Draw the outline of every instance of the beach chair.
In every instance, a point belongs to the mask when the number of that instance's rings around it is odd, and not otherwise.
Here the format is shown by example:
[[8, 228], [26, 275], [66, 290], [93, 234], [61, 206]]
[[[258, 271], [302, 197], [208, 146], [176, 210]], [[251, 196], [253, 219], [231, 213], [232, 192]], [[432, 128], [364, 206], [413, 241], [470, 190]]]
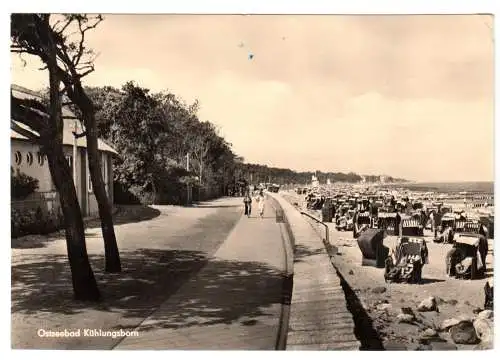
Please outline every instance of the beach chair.
[[454, 243], [453, 247], [446, 256], [446, 271], [448, 276], [464, 279], [474, 279], [482, 277], [485, 275], [486, 267], [486, 257], [488, 250], [488, 244], [485, 236], [477, 233], [468, 233], [466, 234], [459, 234]]
[[362, 254], [362, 266], [372, 266], [380, 268], [384, 268], [385, 262], [389, 253], [389, 249], [383, 245], [383, 240], [385, 236], [384, 230], [378, 229], [374, 229], [370, 228], [362, 232], [357, 239], [358, 245]]
[[424, 265], [428, 263], [428, 250], [426, 244], [425, 239], [421, 237], [419, 238], [403, 236], [399, 240], [391, 255], [386, 259], [384, 277], [386, 282], [420, 283], [422, 279], [422, 270]]
[[401, 220], [401, 227], [400, 232], [401, 236], [424, 236], [423, 227], [418, 219], [415, 219], [411, 217], [409, 218], [405, 218]]

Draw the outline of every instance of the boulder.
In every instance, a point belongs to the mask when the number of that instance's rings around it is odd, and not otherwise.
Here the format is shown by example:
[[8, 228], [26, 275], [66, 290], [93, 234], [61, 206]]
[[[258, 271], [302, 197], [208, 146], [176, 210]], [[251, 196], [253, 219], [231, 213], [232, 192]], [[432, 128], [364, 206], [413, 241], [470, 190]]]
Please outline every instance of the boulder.
[[450, 334], [452, 339], [455, 344], [477, 344], [481, 340], [477, 336], [476, 331], [472, 322], [467, 320], [463, 320], [465, 321], [460, 321], [457, 325], [453, 325], [450, 329]]
[[401, 313], [404, 314], [413, 315], [411, 316], [415, 317], [415, 315], [411, 307], [402, 307], [401, 309]]
[[381, 293], [385, 293], [386, 291], [386, 287], [380, 286], [378, 287], [376, 287], [371, 290], [372, 293], [381, 294]]
[[443, 304], [447, 302], [443, 299], [439, 297], [435, 297], [436, 304], [438, 305], [442, 305]]
[[399, 314], [398, 314], [396, 318], [399, 323], [408, 323], [412, 324], [415, 320], [415, 316], [413, 315], [401, 313]]
[[378, 305], [376, 306], [378, 307], [376, 307], [378, 311], [389, 311], [392, 307], [392, 305], [387, 303], [382, 303]]
[[477, 319], [493, 319], [494, 315], [494, 312], [491, 310], [484, 310], [477, 314]]
[[437, 336], [438, 335], [437, 331], [431, 328], [427, 328], [427, 329], [423, 331], [420, 335], [420, 338], [425, 339], [429, 339]]
[[482, 342], [492, 342], [494, 337], [494, 325], [492, 320], [488, 319], [477, 318], [473, 323], [474, 328], [478, 337], [480, 338]]
[[438, 311], [437, 303], [435, 298], [434, 297], [430, 297], [424, 300], [418, 305], [417, 309], [420, 313], [421, 312]]
[[418, 344], [418, 346], [414, 349], [417, 351], [428, 351], [433, 350], [432, 345], [428, 344]]
[[481, 342], [472, 349], [475, 350], [489, 350], [493, 349], [493, 342]]

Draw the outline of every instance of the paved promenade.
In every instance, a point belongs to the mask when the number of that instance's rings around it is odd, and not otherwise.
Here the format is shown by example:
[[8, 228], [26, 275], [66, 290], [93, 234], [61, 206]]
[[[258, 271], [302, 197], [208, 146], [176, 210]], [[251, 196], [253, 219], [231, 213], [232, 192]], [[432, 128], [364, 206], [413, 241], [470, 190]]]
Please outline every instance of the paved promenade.
[[345, 297], [338, 277], [332, 265], [321, 240], [318, 235], [306, 221], [300, 213], [279, 195], [271, 195], [278, 201], [284, 211], [293, 234], [295, 246], [294, 273], [294, 279], [286, 350], [356, 350], [361, 346], [354, 334], [354, 324], [351, 313], [347, 310]]
[[285, 260], [282, 237], [273, 206], [268, 201], [264, 218], [258, 218], [256, 214], [249, 218], [243, 216], [207, 265], [186, 283], [135, 329], [139, 332], [139, 336], [125, 338], [114, 348], [119, 350], [130, 349], [187, 349], [210, 350], [275, 350], [279, 330], [283, 276], [285, 268]]

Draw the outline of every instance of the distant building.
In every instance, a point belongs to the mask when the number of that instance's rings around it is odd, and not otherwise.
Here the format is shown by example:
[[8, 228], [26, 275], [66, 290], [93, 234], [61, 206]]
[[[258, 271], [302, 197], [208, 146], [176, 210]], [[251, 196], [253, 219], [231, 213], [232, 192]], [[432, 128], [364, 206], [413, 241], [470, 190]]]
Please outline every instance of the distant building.
[[[11, 165], [14, 170], [19, 169], [19, 171], [39, 180], [38, 195], [47, 198], [54, 198], [56, 191], [50, 173], [46, 157], [40, 153], [39, 145], [34, 143], [29, 139], [11, 128]], [[63, 151], [73, 174], [73, 164], [76, 164], [75, 185], [83, 216], [93, 216], [98, 214], [98, 207], [92, 188], [89, 172], [85, 136], [76, 140], [76, 159], [73, 159], [74, 149], [74, 137], [73, 133], [75, 120], [69, 119], [64, 119], [63, 140]], [[99, 138], [98, 145], [101, 156], [102, 173], [110, 203], [113, 204], [113, 178], [112, 157], [117, 155], [116, 151]], [[42, 99], [38, 93], [16, 85], [11, 86], [12, 93], [16, 98], [27, 99]], [[32, 129], [18, 122], [11, 120], [11, 122], [25, 130], [35, 133]], [[63, 108], [63, 116], [75, 116], [68, 108]]]
[[314, 175], [312, 175], [312, 187], [317, 187], [319, 186], [319, 182], [316, 176]]

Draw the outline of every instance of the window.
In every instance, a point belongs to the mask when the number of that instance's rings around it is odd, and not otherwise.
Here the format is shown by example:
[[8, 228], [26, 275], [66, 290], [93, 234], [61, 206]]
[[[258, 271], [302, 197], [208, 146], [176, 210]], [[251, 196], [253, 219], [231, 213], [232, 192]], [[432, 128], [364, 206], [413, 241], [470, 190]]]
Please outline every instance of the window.
[[30, 152], [29, 151], [26, 155], [26, 160], [29, 166], [31, 166], [33, 163], [33, 154]]
[[88, 191], [89, 193], [93, 193], [93, 190], [91, 178], [90, 173], [88, 176]]
[[22, 163], [22, 156], [20, 152], [21, 151], [16, 151], [15, 154], [15, 162], [18, 166], [19, 165]]
[[107, 183], [108, 178], [107, 173], [107, 160], [104, 154], [101, 154], [102, 172], [103, 180], [106, 185]]
[[20, 151], [16, 151], [15, 154], [15, 162], [17, 165], [21, 165], [22, 161], [22, 155]]
[[38, 152], [37, 155], [38, 164], [41, 166], [43, 166], [45, 161], [45, 156], [40, 152]]
[[73, 171], [73, 156], [69, 155], [66, 155], [66, 159], [70, 168], [71, 172]]

